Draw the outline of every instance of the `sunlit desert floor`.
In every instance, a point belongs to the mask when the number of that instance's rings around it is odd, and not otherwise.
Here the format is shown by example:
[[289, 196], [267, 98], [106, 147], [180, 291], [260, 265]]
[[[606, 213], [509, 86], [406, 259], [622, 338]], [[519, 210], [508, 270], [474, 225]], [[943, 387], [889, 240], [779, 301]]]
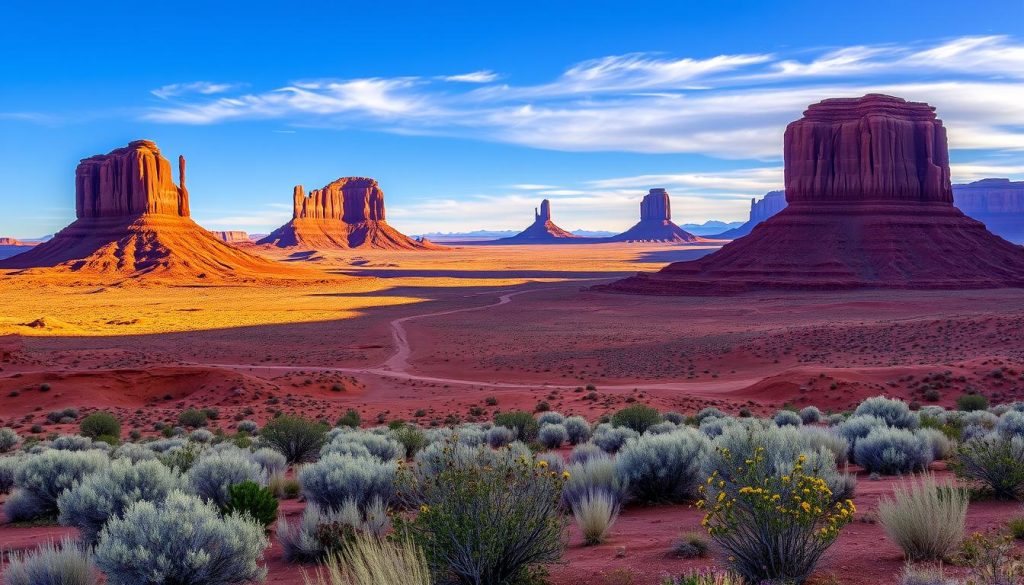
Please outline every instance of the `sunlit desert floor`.
[[[354, 407], [368, 425], [402, 418], [426, 425], [490, 419], [495, 409], [534, 408], [541, 400], [559, 412], [595, 418], [635, 400], [688, 414], [710, 404], [734, 414], [743, 406], [765, 415], [785, 406], [815, 405], [830, 411], [847, 410], [869, 395], [883, 394], [926, 403], [920, 384], [924, 376], [940, 376], [945, 385], [938, 403], [949, 407], [964, 390], [978, 389], [996, 403], [1024, 399], [1024, 290], [943, 291], [777, 292], [724, 297], [643, 297], [590, 292], [594, 285], [714, 251], [715, 245], [606, 244], [553, 246], [465, 246], [450, 251], [298, 253], [252, 249], [276, 259], [315, 268], [324, 278], [307, 282], [217, 284], [122, 281], [19, 274], [0, 274], [0, 423], [26, 435], [33, 424], [45, 424], [45, 432], [69, 430], [46, 422], [46, 413], [64, 407], [114, 410], [132, 428], [150, 433], [154, 421], [172, 421], [187, 406], [217, 407], [225, 429], [237, 412], [261, 423], [279, 410], [333, 418]], [[657, 576], [710, 562], [673, 559], [667, 552], [680, 533], [699, 528], [698, 511], [685, 507], [627, 508], [606, 545], [584, 549], [574, 533], [564, 563], [551, 569], [556, 584], [599, 583], [617, 567], [634, 570], [638, 585], [657, 582]], [[902, 564], [899, 549], [889, 543], [877, 523], [855, 522], [821, 566], [818, 583], [835, 574], [839, 583], [891, 583]], [[0, 548], [26, 548], [63, 531], [59, 527], [0, 527]], [[968, 527], [985, 529], [1020, 513], [1019, 504], [973, 503]], [[861, 520], [870, 520], [877, 497], [890, 491], [894, 480], [870, 481], [862, 475], [857, 489]], [[299, 583], [299, 569], [284, 564], [276, 546], [269, 554], [270, 583]], [[298, 515], [302, 504], [290, 501], [284, 509]]]

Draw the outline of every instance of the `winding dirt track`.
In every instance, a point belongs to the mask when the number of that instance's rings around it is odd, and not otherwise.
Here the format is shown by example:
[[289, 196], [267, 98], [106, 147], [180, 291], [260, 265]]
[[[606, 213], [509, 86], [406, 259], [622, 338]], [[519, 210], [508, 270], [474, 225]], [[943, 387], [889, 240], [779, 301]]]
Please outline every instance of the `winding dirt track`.
[[[500, 382], [427, 376], [415, 373], [409, 361], [412, 351], [405, 324], [411, 321], [460, 313], [485, 310], [511, 303], [514, 296], [552, 290], [556, 287], [545, 287], [513, 292], [505, 290], [489, 291], [470, 296], [503, 293], [491, 304], [411, 315], [389, 321], [395, 350], [384, 363], [376, 367], [360, 368], [326, 366], [204, 363], [194, 365], [253, 371], [307, 371], [370, 375], [394, 379], [438, 384], [506, 389], [534, 389], [540, 387], [559, 389], [574, 389], [578, 384], [565, 385], [561, 384]], [[635, 383], [602, 386], [602, 390], [629, 391], [641, 386], [646, 389], [656, 389], [686, 391], [689, 395], [721, 398], [724, 393], [741, 390], [761, 381], [763, 377], [741, 379], [706, 381], [701, 382]]]

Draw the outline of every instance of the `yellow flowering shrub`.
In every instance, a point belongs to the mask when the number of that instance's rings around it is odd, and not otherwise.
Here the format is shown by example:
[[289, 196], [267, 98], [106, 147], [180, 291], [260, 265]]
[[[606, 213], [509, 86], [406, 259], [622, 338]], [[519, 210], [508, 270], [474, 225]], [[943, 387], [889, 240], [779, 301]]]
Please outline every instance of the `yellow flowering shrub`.
[[775, 474], [767, 459], [764, 447], [757, 447], [748, 459], [737, 458], [726, 448], [718, 448], [718, 455], [729, 470], [728, 478], [714, 470], [699, 489], [702, 498], [697, 505], [706, 512], [702, 523], [712, 537], [728, 554], [730, 567], [749, 581], [758, 582], [765, 580], [803, 583], [811, 573], [822, 555], [834, 542], [845, 525], [852, 521], [856, 508], [851, 500], [833, 502], [832, 491], [816, 470], [805, 468], [807, 456], [799, 455], [789, 474]]

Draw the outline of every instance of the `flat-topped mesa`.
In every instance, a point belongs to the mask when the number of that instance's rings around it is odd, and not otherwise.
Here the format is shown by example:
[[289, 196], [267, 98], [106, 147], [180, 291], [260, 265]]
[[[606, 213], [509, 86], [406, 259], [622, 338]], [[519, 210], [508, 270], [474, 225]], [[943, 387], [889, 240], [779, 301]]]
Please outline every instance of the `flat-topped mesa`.
[[800, 120], [792, 122], [785, 131], [784, 144], [786, 199], [790, 203], [922, 202], [952, 204], [952, 200], [946, 132], [933, 107], [926, 104], [878, 94], [871, 94], [858, 98], [833, 98], [811, 105]]
[[784, 190], [767, 192], [760, 200], [752, 198], [748, 220], [742, 225], [709, 237], [713, 239], [735, 239], [748, 235], [755, 226], [768, 219], [783, 210], [787, 204]]
[[231, 244], [250, 244], [251, 242], [248, 233], [244, 231], [232, 230], [221, 231], [215, 230], [210, 230], [210, 233], [223, 242]]
[[652, 220], [671, 220], [671, 208], [669, 196], [667, 192], [664, 188], [652, 188], [643, 198], [640, 205], [640, 217], [641, 221]]
[[314, 219], [337, 219], [352, 224], [370, 221], [385, 221], [384, 195], [376, 180], [363, 177], [342, 177], [320, 189], [314, 189], [305, 196], [302, 185], [297, 185], [293, 191], [293, 219], [309, 218]]
[[257, 242], [261, 245], [271, 245], [284, 248], [297, 247], [322, 250], [329, 249], [371, 248], [386, 249], [446, 249], [428, 241], [421, 242], [408, 237], [387, 224], [385, 217], [384, 194], [376, 180], [364, 177], [342, 177], [319, 189], [314, 189], [307, 194], [301, 184], [293, 187], [293, 216], [290, 221]]
[[953, 204], [945, 131], [930, 106], [887, 96], [869, 95], [857, 99], [828, 99], [807, 109], [803, 118], [789, 125], [785, 135], [786, 207], [755, 227], [748, 234], [697, 260], [669, 264], [657, 273], [642, 273], [597, 289], [647, 294], [718, 295], [765, 289], [835, 290], [861, 288], [917, 289], [967, 289], [1013, 287], [1024, 288], [1024, 249], [992, 234], [982, 222], [967, 217]]
[[127, 147], [116, 149], [106, 154], [93, 156], [82, 160], [76, 170], [76, 212], [78, 218], [127, 217], [145, 214], [171, 215], [181, 217], [190, 217], [188, 193], [184, 185], [185, 171], [184, 157], [179, 157], [179, 175], [180, 187], [174, 184], [170, 163], [162, 155], [154, 142], [147, 140], [132, 141]]

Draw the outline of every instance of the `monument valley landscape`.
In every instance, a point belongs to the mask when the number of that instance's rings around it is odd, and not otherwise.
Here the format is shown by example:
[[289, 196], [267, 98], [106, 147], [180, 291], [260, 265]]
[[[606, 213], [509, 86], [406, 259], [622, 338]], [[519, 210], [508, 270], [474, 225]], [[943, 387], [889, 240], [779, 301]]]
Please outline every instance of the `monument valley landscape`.
[[[949, 7], [942, 33], [894, 28], [834, 39], [838, 50], [792, 38], [675, 58], [694, 47], [670, 32], [694, 29], [674, 7], [621, 18], [624, 33], [658, 27], [667, 45], [629, 38], [578, 47], [607, 53], [530, 82], [487, 68], [443, 76], [429, 66], [469, 59], [469, 40], [431, 40], [403, 77], [382, 57], [312, 39], [286, 62], [258, 43], [220, 55], [186, 52], [196, 80], [230, 65], [296, 79], [269, 91], [265, 81], [151, 81], [148, 102], [104, 108], [69, 124], [58, 111], [28, 116], [35, 104], [0, 101], [0, 125], [13, 127], [0, 190], [0, 578], [5, 585], [221, 585], [259, 583], [322, 585], [1014, 585], [1024, 583], [1024, 164], [1022, 157], [1024, 40]], [[554, 51], [535, 60], [578, 54], [560, 25], [528, 19]], [[414, 11], [389, 23], [419, 42], [427, 15]], [[475, 40], [480, 57], [498, 58], [516, 35]], [[873, 23], [843, 7], [828, 7], [829, 19]], [[60, 148], [42, 147], [23, 126], [59, 140]], [[316, 47], [347, 58], [334, 63], [313, 59]]]

